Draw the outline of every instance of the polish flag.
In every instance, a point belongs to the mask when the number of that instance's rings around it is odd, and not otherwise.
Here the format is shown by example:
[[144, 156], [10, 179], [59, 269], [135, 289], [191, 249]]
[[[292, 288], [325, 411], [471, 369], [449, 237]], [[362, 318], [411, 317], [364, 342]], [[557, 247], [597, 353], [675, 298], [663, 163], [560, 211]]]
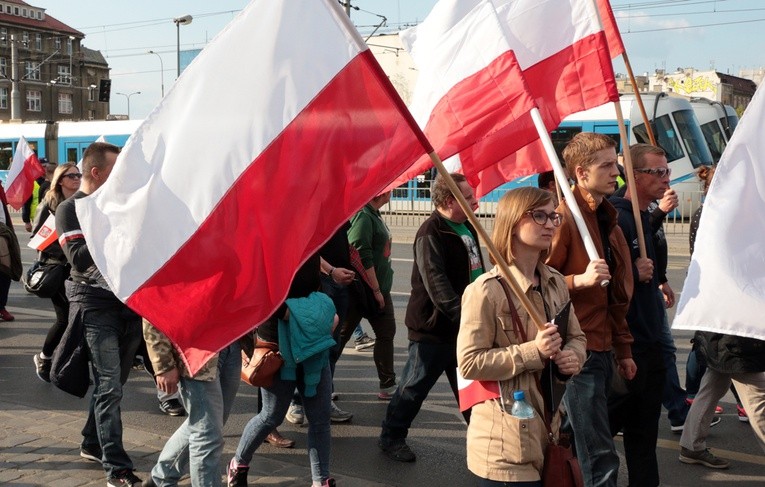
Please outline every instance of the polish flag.
[[254, 0], [201, 52], [154, 111], [128, 140], [106, 184], [89, 197], [77, 200], [77, 214], [94, 260], [116, 295], [172, 339], [193, 374], [215, 353], [267, 319], [285, 298], [294, 273], [344, 222], [431, 148], [371, 53], [335, 0]]
[[16, 151], [13, 157], [12, 162], [7, 175], [5, 192], [7, 197], [8, 204], [19, 211], [32, 194], [35, 181], [38, 178], [44, 176], [45, 171], [40, 163], [36, 154], [31, 148], [24, 137], [22, 135], [17, 144]]
[[489, 381], [469, 380], [462, 377], [458, 370], [457, 375], [459, 402], [460, 411], [465, 411], [471, 408], [475, 405], [484, 401], [494, 399], [501, 398], [498, 381]]
[[[534, 104], [539, 108], [546, 127], [552, 132], [565, 116], [618, 99], [610, 55], [595, 3], [590, 0], [440, 0], [428, 17], [410, 36], [413, 56], [417, 59], [441, 58], [449, 59], [444, 53], [438, 54], [439, 44], [426, 35], [430, 32], [450, 32], [463, 22], [477, 22], [485, 19], [486, 24], [465, 32], [473, 33], [485, 28], [488, 33], [501, 31], [502, 38], [488, 43], [487, 58], [495, 59], [501, 46], [514, 52]], [[451, 171], [461, 168], [475, 188], [478, 196], [484, 195], [499, 185], [517, 177], [551, 169], [541, 144], [537, 140], [515, 151], [515, 138], [519, 136], [523, 143], [530, 134], [526, 131], [518, 131], [512, 123], [504, 130], [498, 130], [493, 137], [482, 139], [459, 153], [458, 164], [450, 166]], [[414, 100], [412, 104], [416, 119], [421, 122], [430, 116], [420, 113], [416, 107], [425, 106]], [[486, 157], [497, 146], [491, 161]], [[484, 90], [492, 90], [493, 86], [483, 85]], [[494, 21], [500, 25], [500, 31], [494, 27]], [[507, 148], [502, 153], [502, 142]]]
[[612, 59], [617, 57], [625, 52], [625, 48], [609, 0], [596, 0], [604, 31], [606, 36], [609, 49]]
[[55, 221], [55, 215], [51, 213], [40, 228], [27, 245], [28, 247], [39, 251], [43, 251], [54, 242], [57, 240], [57, 235]]

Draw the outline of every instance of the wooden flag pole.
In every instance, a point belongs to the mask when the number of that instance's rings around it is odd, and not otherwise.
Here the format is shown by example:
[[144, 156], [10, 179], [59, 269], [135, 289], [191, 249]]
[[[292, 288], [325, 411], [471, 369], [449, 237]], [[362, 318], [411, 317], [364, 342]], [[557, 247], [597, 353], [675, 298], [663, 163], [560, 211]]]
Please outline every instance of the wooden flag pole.
[[[538, 108], [534, 106], [530, 113], [535, 126], [548, 158], [552, 166], [558, 187], [562, 191], [565, 198], [569, 203], [567, 206], [571, 212], [580, 235], [582, 239], [590, 261], [601, 259], [576, 200], [570, 188], [567, 176], [559, 160]], [[602, 288], [608, 286], [609, 281], [604, 279], [601, 283]]]
[[640, 255], [641, 258], [646, 258], [647, 256], [643, 230], [642, 220], [640, 212], [634, 173], [632, 164], [624, 119], [620, 103], [614, 102], [622, 145], [625, 149], [623, 151], [624, 158], [623, 159], [625, 172], [627, 179], [627, 189], [629, 192], [632, 205], [633, 213], [637, 229], [637, 237]]
[[651, 145], [657, 146], [657, 144], [650, 121], [648, 119], [640, 92], [637, 86], [633, 71], [625, 49], [622, 54], [623, 60], [634, 91], [640, 112], [644, 122]]
[[486, 245], [494, 261], [499, 268], [502, 275], [510, 285], [514, 293], [519, 299], [521, 304], [531, 318], [537, 328], [541, 331], [545, 329], [546, 320], [536, 309], [533, 304], [528, 298], [518, 282], [514, 278], [510, 272], [508, 264], [495, 246], [483, 227], [482, 227], [472, 209], [464, 197], [458, 186], [451, 176], [438, 155], [434, 151], [429, 153], [432, 162], [446, 182], [454, 197], [477, 232]]

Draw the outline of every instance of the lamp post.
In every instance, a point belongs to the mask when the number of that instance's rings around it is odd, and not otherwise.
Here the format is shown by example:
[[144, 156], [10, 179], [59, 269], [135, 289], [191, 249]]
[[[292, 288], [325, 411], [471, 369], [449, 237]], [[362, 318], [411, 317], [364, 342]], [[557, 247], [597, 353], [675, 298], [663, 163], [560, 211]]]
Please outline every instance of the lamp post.
[[157, 55], [160, 61], [161, 71], [160, 70], [161, 76], [161, 95], [163, 99], [164, 97], [164, 80], [163, 73], [164, 75], [163, 61], [161, 55], [156, 52], [152, 50], [150, 50], [146, 53]]
[[180, 25], [187, 25], [191, 23], [194, 18], [190, 15], [185, 15], [181, 17], [175, 18], [174, 17], [173, 21], [176, 25], [177, 29], [177, 77], [181, 76], [180, 75]]
[[121, 95], [126, 97], [127, 101], [127, 115], [129, 120], [130, 118], [130, 97], [137, 94], [141, 94], [140, 90], [137, 92], [133, 92], [129, 94], [121, 93], [117, 92], [116, 95]]

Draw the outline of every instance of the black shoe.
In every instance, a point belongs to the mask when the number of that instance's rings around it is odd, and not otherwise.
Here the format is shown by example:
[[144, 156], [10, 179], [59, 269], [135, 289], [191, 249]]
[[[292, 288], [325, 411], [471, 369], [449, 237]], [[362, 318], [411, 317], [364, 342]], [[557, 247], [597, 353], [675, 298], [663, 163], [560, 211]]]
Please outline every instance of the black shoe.
[[49, 359], [42, 358], [41, 354], [39, 352], [33, 356], [33, 361], [35, 365], [36, 371], [37, 376], [43, 381], [50, 383], [50, 373], [51, 369], [52, 359], [48, 358]]
[[168, 401], [159, 401], [159, 409], [165, 414], [172, 416], [184, 416], [186, 413], [185, 409], [181, 402], [177, 399], [169, 399]]
[[89, 447], [81, 446], [80, 451], [80, 456], [85, 459], [98, 463], [102, 463], [102, 451], [100, 447]]
[[403, 439], [391, 441], [385, 441], [381, 438], [378, 443], [378, 445], [383, 452], [391, 459], [401, 462], [413, 462], [416, 460], [416, 456]]
[[130, 470], [126, 469], [118, 472], [109, 478], [107, 483], [107, 487], [125, 487], [142, 486], [142, 480], [138, 477]]

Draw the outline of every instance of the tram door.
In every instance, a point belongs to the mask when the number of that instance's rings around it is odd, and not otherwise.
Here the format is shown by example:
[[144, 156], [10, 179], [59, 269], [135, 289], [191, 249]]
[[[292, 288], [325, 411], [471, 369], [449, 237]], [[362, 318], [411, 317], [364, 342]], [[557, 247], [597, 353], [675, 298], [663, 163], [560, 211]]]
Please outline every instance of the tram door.
[[92, 142], [66, 142], [64, 147], [65, 153], [65, 160], [59, 162], [77, 162], [81, 160], [84, 151]]

